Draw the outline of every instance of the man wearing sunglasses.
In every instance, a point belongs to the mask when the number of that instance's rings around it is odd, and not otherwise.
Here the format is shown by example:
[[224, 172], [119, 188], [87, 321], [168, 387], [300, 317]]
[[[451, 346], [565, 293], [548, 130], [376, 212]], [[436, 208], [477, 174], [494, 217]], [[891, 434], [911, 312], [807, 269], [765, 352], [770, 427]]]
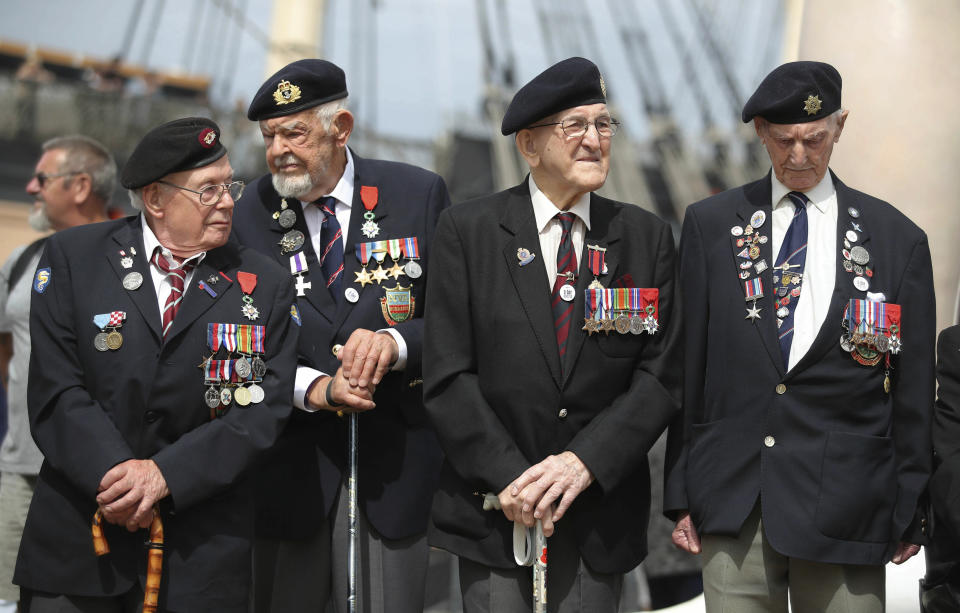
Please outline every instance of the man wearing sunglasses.
[[[45, 457], [23, 534], [14, 582], [21, 586], [24, 611], [136, 611], [151, 599], [164, 611], [204, 610], [247, 613], [253, 500], [245, 475], [260, 453], [272, 445], [288, 417], [297, 335], [292, 284], [281, 268], [255, 252], [228, 242], [235, 203], [244, 185], [235, 179], [215, 122], [186, 117], [151, 129], [132, 153], [120, 179], [140, 215], [60, 232], [48, 241], [32, 283], [31, 324], [33, 346], [28, 393], [32, 433]], [[96, 532], [102, 531], [110, 552], [95, 556]], [[160, 570], [147, 557], [163, 559]], [[151, 589], [159, 576], [159, 592]]]
[[[518, 91], [503, 117], [502, 134], [512, 135], [531, 172], [523, 183], [500, 193], [452, 207], [440, 217], [432, 260], [424, 360], [425, 402], [447, 456], [434, 504], [430, 543], [460, 556], [460, 583], [466, 612], [520, 612], [532, 609], [531, 570], [515, 565], [512, 543], [515, 523], [524, 530], [541, 521], [549, 552], [546, 592], [551, 611], [617, 611], [622, 576], [645, 558], [650, 489], [646, 454], [679, 409], [679, 323], [674, 288], [675, 251], [669, 225], [639, 208], [594, 194], [606, 181], [616, 121], [609, 114], [604, 83], [597, 66], [584, 58], [570, 58], [550, 67]], [[495, 495], [502, 511], [486, 510]]]
[[[0, 369], [8, 400], [8, 430], [0, 449], [0, 611], [14, 611], [20, 592], [11, 582], [26, 514], [43, 458], [30, 434], [27, 412], [27, 376], [30, 357], [30, 287], [46, 238], [44, 237], [24, 247], [15, 249], [0, 272]], [[27, 220], [37, 232], [58, 231], [75, 226], [107, 220], [106, 209], [115, 186], [117, 167], [110, 153], [98, 142], [85, 136], [74, 135], [51, 139], [42, 145], [42, 154], [26, 187], [27, 193], [34, 198], [34, 208]]]

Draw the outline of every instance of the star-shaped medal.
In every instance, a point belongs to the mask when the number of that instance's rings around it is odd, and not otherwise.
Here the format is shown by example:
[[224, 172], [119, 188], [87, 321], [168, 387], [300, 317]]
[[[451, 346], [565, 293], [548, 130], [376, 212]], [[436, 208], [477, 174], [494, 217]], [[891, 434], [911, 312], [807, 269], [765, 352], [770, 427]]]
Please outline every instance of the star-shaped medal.
[[608, 332], [615, 329], [614, 320], [609, 318], [605, 318], [601, 320], [601, 325], [599, 329], [603, 331], [608, 334], [610, 333]]
[[372, 272], [372, 279], [378, 283], [379, 285], [381, 281], [386, 281], [389, 276], [388, 269], [384, 269], [382, 265], [379, 265], [377, 269]]
[[400, 275], [405, 273], [402, 267], [396, 262], [394, 262], [393, 266], [387, 270], [387, 274], [395, 279], [398, 279]]
[[360, 283], [362, 287], [373, 282], [373, 278], [369, 271], [368, 271], [366, 267], [362, 267], [360, 271], [355, 273], [356, 277], [355, 282]]
[[582, 330], [588, 331], [588, 335], [592, 335], [593, 333], [597, 331], [597, 320], [590, 318], [586, 318]]
[[757, 307], [755, 300], [747, 310], [747, 314], [745, 319], [756, 320], [760, 319], [760, 312], [761, 308]]

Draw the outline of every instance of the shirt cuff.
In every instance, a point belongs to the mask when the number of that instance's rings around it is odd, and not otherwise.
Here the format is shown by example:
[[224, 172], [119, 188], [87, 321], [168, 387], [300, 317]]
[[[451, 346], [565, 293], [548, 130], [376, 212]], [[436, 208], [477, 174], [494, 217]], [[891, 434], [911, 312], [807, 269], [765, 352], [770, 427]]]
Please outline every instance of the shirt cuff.
[[394, 329], [390, 328], [377, 330], [377, 333], [385, 333], [391, 335], [398, 345], [398, 358], [391, 367], [390, 371], [404, 371], [407, 363], [408, 353], [407, 346], [405, 341], [400, 333]]
[[310, 412], [315, 412], [319, 409], [307, 403], [306, 394], [312, 384], [316, 379], [327, 375], [321, 371], [305, 366], [298, 366], [296, 371], [294, 392], [293, 397], [293, 403], [296, 408]]

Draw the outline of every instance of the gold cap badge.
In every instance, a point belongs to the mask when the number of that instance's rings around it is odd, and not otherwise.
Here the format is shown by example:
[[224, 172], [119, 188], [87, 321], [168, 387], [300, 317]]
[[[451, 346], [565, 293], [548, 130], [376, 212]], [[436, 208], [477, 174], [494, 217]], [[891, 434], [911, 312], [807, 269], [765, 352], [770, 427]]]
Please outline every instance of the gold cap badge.
[[299, 87], [286, 80], [282, 80], [273, 94], [274, 99], [278, 105], [282, 105], [294, 102], [301, 98], [301, 91]]
[[804, 109], [808, 115], [814, 115], [820, 111], [822, 106], [822, 103], [819, 97], [813, 95], [809, 95], [804, 104]]

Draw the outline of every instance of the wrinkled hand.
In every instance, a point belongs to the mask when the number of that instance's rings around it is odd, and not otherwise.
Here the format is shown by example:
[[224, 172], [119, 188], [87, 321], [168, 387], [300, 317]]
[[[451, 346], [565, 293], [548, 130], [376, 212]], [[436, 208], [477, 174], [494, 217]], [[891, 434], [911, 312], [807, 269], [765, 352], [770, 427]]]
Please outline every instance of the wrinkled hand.
[[559, 521], [573, 502], [575, 498], [593, 482], [594, 477], [584, 463], [571, 451], [565, 451], [557, 455], [549, 456], [539, 463], [530, 467], [509, 486], [511, 496], [519, 498], [521, 502], [519, 520], [529, 527], [534, 525], [536, 519], [545, 519], [553, 504], [559, 500], [556, 507], [552, 509], [552, 522]]
[[897, 549], [892, 559], [892, 562], [899, 565], [905, 562], [920, 551], [920, 546], [918, 545], [901, 541], [898, 545]]
[[351, 386], [363, 388], [370, 387], [375, 388], [399, 357], [399, 348], [397, 343], [391, 335], [386, 333], [379, 333], [364, 329], [356, 329], [350, 336], [339, 355], [345, 376], [349, 381]]
[[[340, 367], [334, 375], [325, 377], [311, 388], [308, 400], [309, 404], [320, 409], [337, 412], [341, 411], [346, 413], [367, 411], [376, 407], [373, 401], [373, 386], [363, 387], [352, 386], [345, 377], [343, 367]], [[334, 402], [342, 406], [332, 406], [326, 402], [326, 394], [328, 386], [330, 386], [330, 394]]]
[[675, 546], [683, 550], [693, 554], [699, 554], [701, 551], [700, 539], [694, 526], [691, 518], [689, 512], [683, 512], [677, 522], [672, 534], [672, 540]]
[[[498, 498], [501, 509], [508, 520], [512, 522], [517, 522], [522, 521], [522, 513], [523, 499], [526, 489], [520, 492], [517, 496], [512, 493], [513, 485], [510, 484], [499, 493]], [[548, 537], [552, 536], [554, 529], [554, 506], [549, 506], [541, 519], [544, 535]]]
[[96, 500], [102, 511], [104, 517], [108, 522], [118, 525], [124, 525], [131, 532], [141, 528], [148, 528], [153, 518], [153, 508], [155, 503], [170, 493], [161, 471], [153, 460], [141, 460], [131, 459], [116, 465], [106, 472], [100, 483]]

